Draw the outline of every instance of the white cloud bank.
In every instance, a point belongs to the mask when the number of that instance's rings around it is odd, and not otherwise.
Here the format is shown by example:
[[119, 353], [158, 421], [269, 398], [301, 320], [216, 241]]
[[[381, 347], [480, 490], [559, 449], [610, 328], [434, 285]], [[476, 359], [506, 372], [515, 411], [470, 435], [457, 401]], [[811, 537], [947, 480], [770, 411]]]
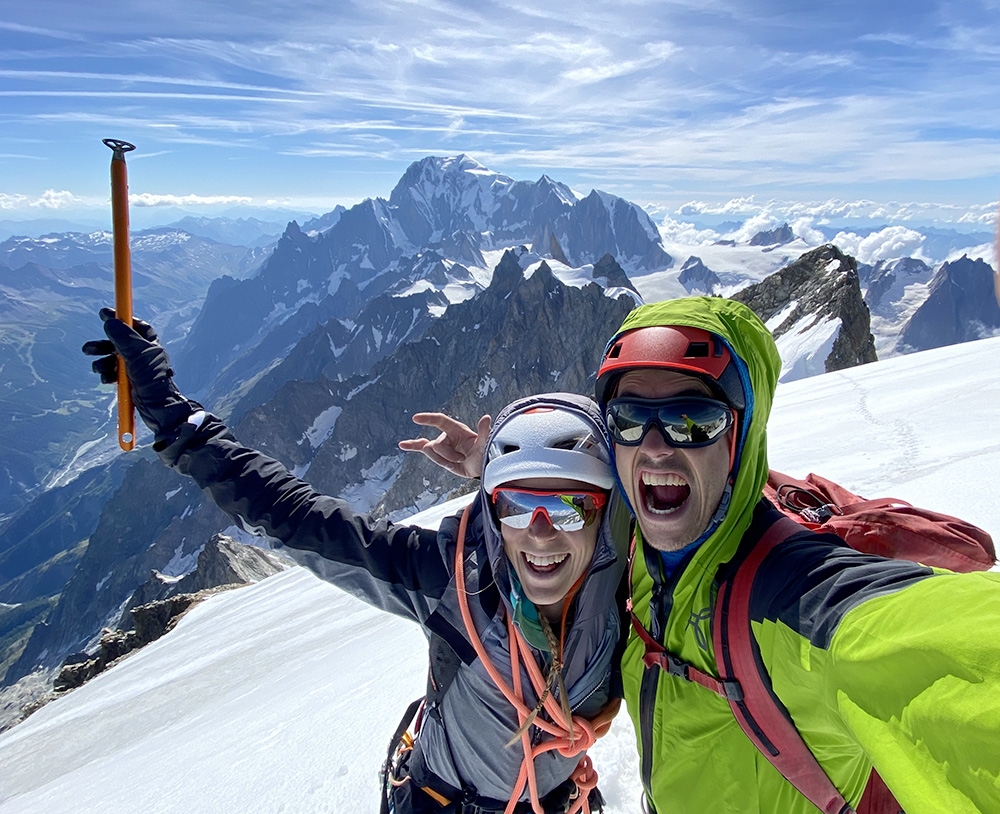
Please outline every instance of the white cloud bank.
[[55, 210], [66, 209], [80, 204], [83, 200], [66, 190], [59, 191], [48, 188], [41, 196], [31, 197], [21, 194], [14, 194], [0, 193], [0, 210], [9, 211], [28, 209], [40, 209]]
[[891, 226], [863, 237], [853, 232], [839, 232], [831, 241], [846, 253], [855, 257], [860, 263], [873, 264], [881, 260], [888, 260], [903, 257], [910, 257], [927, 260], [920, 251], [925, 238], [922, 234], [902, 226]]
[[231, 205], [252, 204], [253, 198], [246, 196], [205, 196], [193, 194], [184, 195], [142, 193], [140, 194], [130, 194], [129, 199], [130, 204], [141, 207], [180, 206], [194, 206]]
[[675, 214], [682, 217], [722, 216], [740, 218], [769, 216], [772, 225], [807, 218], [818, 225], [847, 221], [878, 223], [930, 223], [934, 222], [991, 228], [997, 218], [997, 203], [993, 201], [963, 206], [930, 202], [881, 202], [870, 200], [845, 201], [838, 199], [802, 202], [759, 199], [753, 195], [734, 198], [724, 202], [690, 201], [677, 209]]

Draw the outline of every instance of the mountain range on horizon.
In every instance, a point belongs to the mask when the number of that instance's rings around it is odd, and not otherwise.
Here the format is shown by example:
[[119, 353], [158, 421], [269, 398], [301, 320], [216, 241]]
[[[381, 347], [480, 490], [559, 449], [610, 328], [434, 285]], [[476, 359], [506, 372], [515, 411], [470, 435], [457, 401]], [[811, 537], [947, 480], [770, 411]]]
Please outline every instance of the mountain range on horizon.
[[[936, 266], [909, 257], [864, 264], [833, 244], [811, 245], [791, 229], [765, 230], [743, 242], [686, 245], [668, 241], [642, 207], [602, 191], [582, 195], [544, 175], [534, 182], [513, 180], [465, 156], [423, 159], [411, 165], [386, 199], [377, 198], [284, 228], [278, 240], [235, 245], [176, 228], [141, 231], [132, 236], [136, 312], [160, 329], [183, 391], [226, 419], [243, 440], [273, 455], [325, 492], [346, 496], [357, 508], [397, 516], [434, 504], [453, 489], [435, 468], [399, 454], [394, 443], [411, 432], [409, 417], [416, 410], [445, 409], [471, 422], [527, 391], [559, 389], [588, 393], [604, 340], [636, 302], [698, 293], [746, 298], [777, 336], [788, 381], [909, 351], [978, 338], [1000, 330], [1000, 307], [982, 294], [993, 270], [981, 260], [963, 257]], [[95, 382], [75, 350], [100, 329], [95, 312], [109, 301], [111, 277], [108, 234], [5, 240], [0, 251], [0, 359], [12, 383], [0, 397], [14, 420], [1, 430], [7, 480], [0, 485], [0, 631], [0, 669], [7, 684], [37, 669], [52, 670], [69, 654], [90, 646], [151, 572], [179, 578], [215, 532], [239, 533], [196, 489], [154, 461], [141, 429], [139, 452], [122, 456], [114, 445], [112, 393]], [[187, 222], [191, 229], [244, 238], [266, 225]]]

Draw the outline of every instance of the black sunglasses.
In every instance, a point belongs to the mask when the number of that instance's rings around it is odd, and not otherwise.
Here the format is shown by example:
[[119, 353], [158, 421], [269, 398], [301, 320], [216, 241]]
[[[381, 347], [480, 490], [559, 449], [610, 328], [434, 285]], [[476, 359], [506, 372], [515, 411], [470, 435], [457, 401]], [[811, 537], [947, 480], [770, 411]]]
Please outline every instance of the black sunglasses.
[[721, 438], [734, 423], [734, 410], [726, 403], [707, 397], [682, 396], [666, 399], [650, 399], [634, 397], [625, 397], [613, 399], [607, 404], [606, 421], [609, 433], [614, 443], [626, 446], [639, 446], [651, 426], [657, 426], [669, 446], [694, 448], [709, 445]]

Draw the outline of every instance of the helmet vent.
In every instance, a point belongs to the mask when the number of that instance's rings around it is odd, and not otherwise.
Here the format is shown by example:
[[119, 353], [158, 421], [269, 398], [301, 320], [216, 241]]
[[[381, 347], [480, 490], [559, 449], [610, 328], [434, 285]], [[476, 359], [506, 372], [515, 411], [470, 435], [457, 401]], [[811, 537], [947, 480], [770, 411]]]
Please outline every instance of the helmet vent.
[[611, 359], [617, 359], [620, 355], [622, 348], [622, 343], [618, 342], [612, 347], [608, 353], [606, 358]]
[[702, 342], [690, 342], [685, 354], [685, 358], [707, 358], [709, 355], [709, 346], [707, 342]]

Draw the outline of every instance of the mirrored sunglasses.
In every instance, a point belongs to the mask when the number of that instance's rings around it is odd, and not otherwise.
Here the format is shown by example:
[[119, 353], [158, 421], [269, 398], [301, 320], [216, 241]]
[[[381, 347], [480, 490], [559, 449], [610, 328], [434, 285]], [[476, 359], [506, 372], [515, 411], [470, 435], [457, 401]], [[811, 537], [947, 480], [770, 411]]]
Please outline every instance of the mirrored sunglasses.
[[734, 410], [726, 403], [706, 397], [684, 396], [665, 399], [649, 399], [634, 397], [624, 397], [611, 400], [607, 405], [606, 418], [609, 433], [614, 443], [626, 446], [639, 446], [651, 426], [657, 426], [669, 446], [694, 448], [709, 445], [721, 438], [734, 422]]
[[578, 492], [550, 491], [500, 487], [491, 494], [499, 523], [515, 529], [527, 529], [538, 514], [542, 514], [555, 529], [561, 531], [578, 531], [590, 525], [599, 517], [600, 509], [606, 504], [608, 497], [605, 492]]

